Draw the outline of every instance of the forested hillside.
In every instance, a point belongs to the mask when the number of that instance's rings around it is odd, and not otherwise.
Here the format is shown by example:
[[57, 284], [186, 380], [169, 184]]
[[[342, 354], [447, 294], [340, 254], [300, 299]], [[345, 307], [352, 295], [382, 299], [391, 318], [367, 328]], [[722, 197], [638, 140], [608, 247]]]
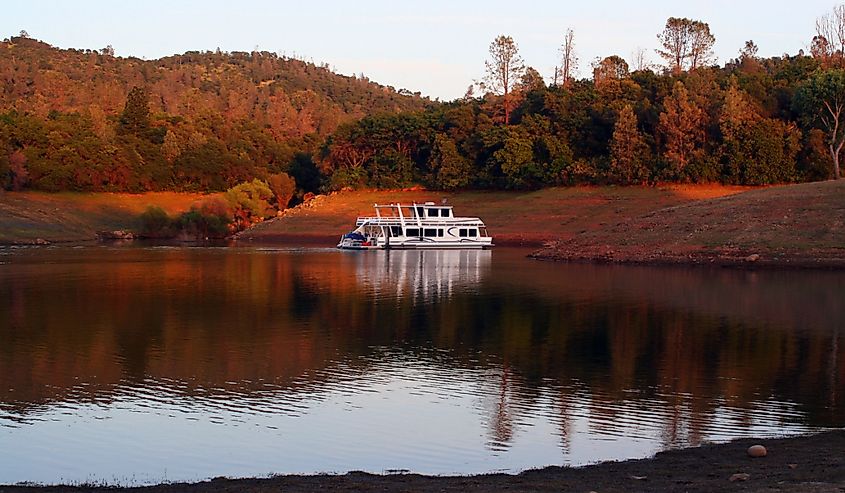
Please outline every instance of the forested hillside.
[[340, 125], [371, 114], [419, 110], [433, 103], [409, 92], [379, 85], [364, 78], [340, 76], [321, 66], [267, 52], [240, 53], [193, 52], [152, 61], [115, 57], [110, 47], [99, 50], [58, 49], [22, 35], [0, 43], [0, 187], [8, 189], [140, 191], [153, 190], [220, 190], [239, 182], [283, 171], [292, 171], [303, 185], [317, 188], [318, 176], [309, 154]]
[[[708, 66], [676, 73], [647, 70], [630, 71], [626, 62], [616, 55], [598, 62], [593, 79], [546, 85], [527, 68], [506, 97], [490, 92], [481, 97], [471, 97], [422, 112], [374, 116], [341, 126], [331, 135], [320, 159], [334, 187], [352, 185], [391, 187], [419, 183], [438, 188], [494, 188], [529, 189], [552, 185], [593, 184], [641, 184], [659, 181], [684, 182], [716, 182], [751, 185], [825, 179], [833, 175], [830, 150], [831, 132], [824, 124], [824, 93], [845, 100], [845, 78], [841, 69], [823, 66], [818, 59], [803, 54], [762, 59], [748, 52], [723, 66]], [[841, 128], [833, 131], [837, 143], [843, 140]]]
[[737, 57], [719, 66], [711, 52], [716, 39], [704, 21], [670, 17], [659, 37], [664, 66], [645, 63], [642, 54], [630, 64], [615, 54], [593, 61], [591, 78], [574, 78], [573, 30], [567, 31], [561, 52], [564, 58], [550, 83], [521, 59], [516, 41], [503, 34], [491, 42], [484, 80], [474, 84], [463, 99], [443, 104], [359, 78], [340, 76], [323, 67], [264, 52], [241, 53], [197, 52], [151, 61], [115, 57], [112, 50], [60, 50], [20, 35], [0, 44], [0, 188], [15, 190], [147, 191], [152, 190], [219, 191], [244, 182], [286, 173], [294, 178], [298, 193], [345, 188], [402, 188], [418, 185], [439, 189], [535, 189], [548, 186], [582, 184], [642, 184], [660, 182], [712, 182], [746, 185], [798, 182], [839, 177], [839, 161], [845, 141], [845, 41], [834, 34], [845, 32], [845, 6], [820, 19], [809, 53], [762, 58], [752, 40], [737, 49]]

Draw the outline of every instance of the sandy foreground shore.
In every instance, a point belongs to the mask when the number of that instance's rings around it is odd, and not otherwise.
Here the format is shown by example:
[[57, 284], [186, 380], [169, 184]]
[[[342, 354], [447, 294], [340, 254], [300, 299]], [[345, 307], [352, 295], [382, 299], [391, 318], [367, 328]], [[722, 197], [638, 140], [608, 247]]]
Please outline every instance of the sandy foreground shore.
[[[0, 493], [100, 491], [161, 493], [180, 492], [300, 492], [323, 491], [434, 492], [500, 491], [631, 492], [706, 492], [729, 491], [760, 492], [845, 492], [845, 430], [834, 430], [815, 435], [777, 439], [744, 439], [724, 444], [708, 445], [659, 453], [653, 458], [620, 462], [610, 462], [578, 468], [552, 467], [527, 471], [517, 475], [498, 474], [450, 477], [409, 474], [375, 475], [355, 472], [342, 475], [283, 476], [261, 479], [219, 479], [193, 484], [174, 483], [140, 488], [89, 487], [85, 486], [0, 486]], [[752, 444], [763, 444], [769, 452], [765, 458], [750, 458], [746, 451]]]

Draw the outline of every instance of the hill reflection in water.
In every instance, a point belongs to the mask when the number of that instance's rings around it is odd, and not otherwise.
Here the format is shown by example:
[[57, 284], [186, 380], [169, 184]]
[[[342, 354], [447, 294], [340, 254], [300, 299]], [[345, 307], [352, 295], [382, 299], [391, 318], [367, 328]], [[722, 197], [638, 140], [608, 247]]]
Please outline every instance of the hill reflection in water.
[[341, 252], [323, 250], [126, 248], [0, 250], [0, 484], [21, 481], [101, 480], [130, 483], [291, 472], [406, 469], [429, 473], [472, 473], [645, 456], [665, 448], [748, 435], [778, 435], [844, 425], [845, 359], [840, 332], [845, 316], [841, 299], [845, 275], [833, 272], [756, 272], [551, 264], [526, 260], [523, 251]]

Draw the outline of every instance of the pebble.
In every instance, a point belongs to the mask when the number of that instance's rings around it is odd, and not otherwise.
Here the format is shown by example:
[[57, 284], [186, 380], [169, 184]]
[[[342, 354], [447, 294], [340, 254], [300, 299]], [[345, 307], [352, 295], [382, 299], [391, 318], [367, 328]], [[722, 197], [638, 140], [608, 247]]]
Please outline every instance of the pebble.
[[767, 449], [762, 445], [753, 445], [747, 449], [747, 454], [751, 457], [755, 458], [764, 457], [767, 455]]
[[732, 475], [729, 479], [729, 481], [733, 482], [742, 481], [747, 481], [750, 477], [751, 476], [747, 473], [737, 473]]

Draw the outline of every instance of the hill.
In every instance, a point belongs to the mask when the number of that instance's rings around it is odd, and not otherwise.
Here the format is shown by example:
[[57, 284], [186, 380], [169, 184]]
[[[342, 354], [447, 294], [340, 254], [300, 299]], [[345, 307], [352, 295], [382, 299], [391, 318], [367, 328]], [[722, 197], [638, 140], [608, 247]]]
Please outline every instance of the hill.
[[680, 204], [633, 216], [597, 230], [583, 232], [573, 237], [556, 242], [536, 254], [538, 258], [559, 260], [648, 263], [691, 263], [725, 265], [791, 265], [803, 267], [845, 267], [845, 181], [840, 180], [756, 189], [739, 194]]
[[327, 64], [320, 65], [263, 51], [223, 53], [219, 51], [189, 52], [155, 60], [115, 57], [111, 49], [95, 50], [60, 49], [38, 40], [21, 37], [13, 37], [0, 43], [0, 110], [13, 110], [46, 118], [52, 113], [79, 113], [106, 119], [120, 114], [133, 87], [148, 87], [151, 113], [178, 117], [196, 123], [212, 112], [228, 122], [250, 121], [267, 130], [277, 139], [300, 138], [310, 134], [328, 135], [341, 123], [377, 113], [417, 110], [424, 108], [430, 102], [405, 90], [399, 91], [362, 78], [346, 76], [332, 72]]
[[625, 219], [660, 209], [712, 197], [741, 192], [747, 188], [712, 185], [672, 185], [661, 187], [583, 187], [551, 188], [530, 192], [499, 192], [379, 191], [335, 193], [287, 211], [284, 216], [262, 223], [240, 235], [241, 240], [277, 242], [318, 242], [333, 245], [339, 236], [354, 227], [355, 218], [361, 215], [371, 215], [373, 203], [441, 201], [445, 198], [459, 216], [478, 216], [484, 220], [494, 238], [495, 244], [526, 245], [539, 245], [543, 242], [573, 237], [582, 232], [597, 230]]
[[[284, 212], [283, 216], [266, 221], [242, 233], [240, 239], [246, 241], [300, 244], [309, 242], [333, 247], [339, 235], [351, 229], [357, 216], [372, 213], [372, 203], [440, 201], [445, 198], [460, 215], [476, 215], [485, 220], [498, 244], [540, 246], [543, 242], [573, 237], [582, 231], [593, 230], [660, 208], [743, 191], [741, 187], [674, 185], [663, 187], [588, 187], [554, 188], [531, 192], [479, 192], [387, 191], [342, 192], [324, 196]], [[161, 207], [173, 217], [185, 211], [203, 194], [156, 192], [146, 194], [9, 192], [0, 192], [0, 244], [33, 243], [40, 239], [52, 242], [92, 241], [98, 231], [137, 228], [138, 216], [150, 205]]]
[[315, 191], [320, 185], [320, 174], [312, 157], [325, 138], [343, 124], [370, 115], [385, 113], [398, 115], [436, 104], [403, 90], [376, 84], [363, 77], [348, 77], [334, 73], [327, 67], [266, 52], [191, 52], [155, 60], [115, 57], [110, 47], [99, 51], [55, 48], [43, 42], [22, 36], [0, 42], [0, 188], [10, 190], [141, 192], [150, 191], [220, 191], [241, 182], [282, 172], [292, 174], [302, 192]]
[[26, 244], [50, 242], [81, 242], [94, 240], [98, 231], [129, 230], [136, 228], [139, 215], [151, 204], [160, 207], [173, 217], [187, 210], [202, 195], [198, 194], [163, 192], [142, 194], [123, 194], [101, 193], [97, 194], [25, 192], [5, 193], [0, 190], [0, 244]]

